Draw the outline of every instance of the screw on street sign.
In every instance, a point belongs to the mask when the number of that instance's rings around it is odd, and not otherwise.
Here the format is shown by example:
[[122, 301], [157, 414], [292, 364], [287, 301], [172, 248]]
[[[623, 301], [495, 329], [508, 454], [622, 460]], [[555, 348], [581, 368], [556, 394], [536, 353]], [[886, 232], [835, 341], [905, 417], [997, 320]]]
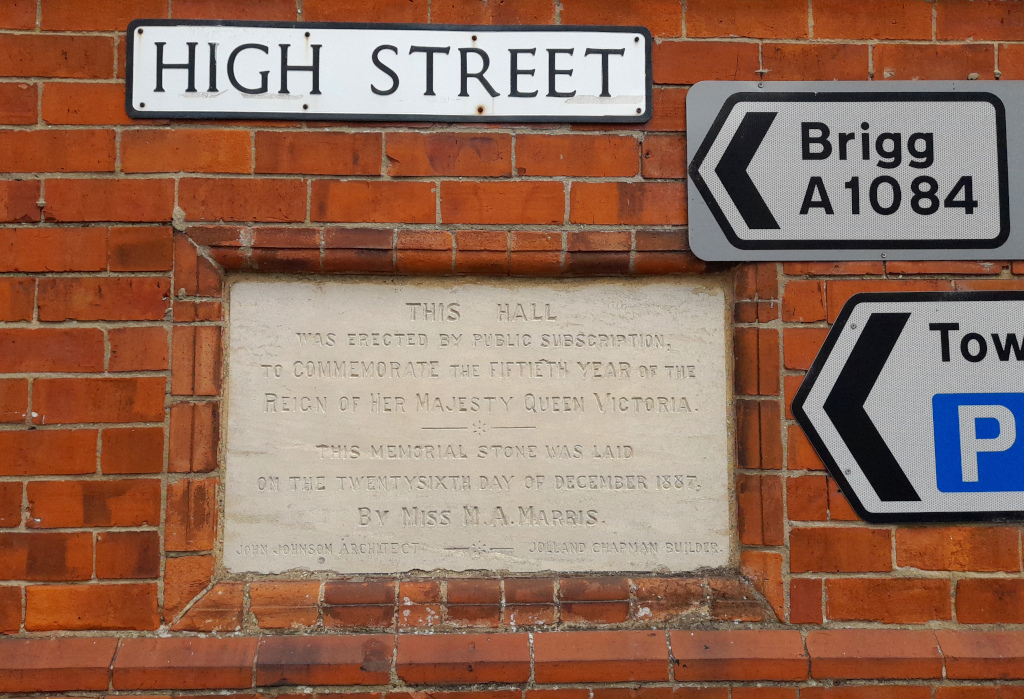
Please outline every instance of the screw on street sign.
[[843, 308], [793, 401], [793, 413], [831, 473], [861, 517], [872, 522], [964, 520], [1024, 518], [1024, 292], [954, 292], [934, 293], [858, 294]]
[[763, 83], [701, 82], [687, 93], [689, 164], [689, 229], [691, 249], [704, 260], [993, 259], [1024, 258], [1024, 233], [1012, 234], [1011, 221], [1024, 221], [1024, 186], [1009, 176], [1024, 169], [1024, 92], [1013, 83], [916, 82], [769, 82]]

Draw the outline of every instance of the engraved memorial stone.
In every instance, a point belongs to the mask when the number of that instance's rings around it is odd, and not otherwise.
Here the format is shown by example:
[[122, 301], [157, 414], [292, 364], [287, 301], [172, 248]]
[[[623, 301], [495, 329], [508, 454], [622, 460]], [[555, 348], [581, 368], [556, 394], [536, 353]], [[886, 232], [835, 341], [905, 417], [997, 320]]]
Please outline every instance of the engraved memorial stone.
[[730, 550], [724, 292], [714, 281], [547, 281], [343, 279], [316, 282], [241, 280], [231, 285], [230, 300], [224, 562], [229, 571], [275, 573], [297, 569], [362, 574], [418, 570], [571, 571], [684, 571], [727, 564]]

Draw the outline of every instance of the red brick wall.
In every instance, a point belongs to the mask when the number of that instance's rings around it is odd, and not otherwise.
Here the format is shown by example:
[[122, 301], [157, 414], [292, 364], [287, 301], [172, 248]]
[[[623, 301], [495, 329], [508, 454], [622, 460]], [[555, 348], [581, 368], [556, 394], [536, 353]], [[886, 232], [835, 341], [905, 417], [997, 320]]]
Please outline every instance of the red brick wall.
[[[1024, 78], [1024, 3], [1007, 0], [488, 0], [0, 0], [0, 597], [0, 634], [47, 638], [54, 631], [98, 631], [115, 645], [86, 651], [0, 644], [0, 691], [133, 689], [250, 687], [256, 635], [294, 630], [352, 638], [396, 667], [368, 685], [508, 684], [492, 695], [546, 699], [534, 684], [583, 683], [553, 699], [626, 699], [634, 690], [599, 688], [602, 682], [655, 682], [653, 693], [693, 696], [683, 686], [714, 682], [700, 697], [795, 697], [825, 697], [876, 696], [996, 697], [996, 691], [958, 685], [1022, 672], [992, 665], [968, 671], [950, 665], [956, 653], [1024, 657], [1020, 637], [955, 635], [1024, 622], [1021, 533], [1019, 525], [872, 526], [859, 521], [792, 419], [788, 404], [843, 302], [857, 291], [1024, 289], [1024, 262], [889, 262], [705, 265], [687, 250], [684, 100], [688, 86], [703, 79], [774, 80]], [[638, 576], [460, 579], [232, 578], [217, 566], [222, 294], [224, 274], [236, 270], [325, 274], [496, 275], [547, 276], [729, 274], [735, 282], [735, 385], [738, 570], [678, 578]], [[473, 125], [132, 121], [124, 113], [124, 29], [132, 18], [162, 18], [647, 25], [654, 35], [654, 118], [645, 125]], [[104, 674], [114, 652], [145, 660], [147, 649], [116, 638], [152, 634], [215, 632], [242, 634], [241, 651], [212, 646], [207, 652], [243, 669], [241, 685], [182, 670], [180, 684], [138, 684]], [[784, 637], [760, 635], [732, 659], [763, 669], [744, 673], [718, 657], [697, 674], [680, 669], [689, 631], [642, 633], [625, 629], [735, 628], [788, 628]], [[441, 645], [420, 648], [403, 631], [497, 630], [491, 660]], [[98, 675], [53, 686], [42, 678], [80, 652], [95, 658]], [[527, 664], [483, 675], [433, 663], [451, 653], [483, 667], [503, 659]], [[875, 693], [829, 686], [843, 678], [910, 681]], [[597, 628], [621, 631], [577, 639], [518, 632]], [[890, 671], [885, 660], [933, 657], [941, 644], [944, 661]], [[360, 684], [344, 675], [291, 677], [286, 684]], [[868, 648], [869, 672], [826, 664]], [[849, 637], [848, 626], [925, 630]], [[382, 649], [369, 649], [369, 632], [385, 633]], [[690, 655], [718, 652], [711, 637]], [[758, 680], [782, 682], [768, 690], [747, 685]]]

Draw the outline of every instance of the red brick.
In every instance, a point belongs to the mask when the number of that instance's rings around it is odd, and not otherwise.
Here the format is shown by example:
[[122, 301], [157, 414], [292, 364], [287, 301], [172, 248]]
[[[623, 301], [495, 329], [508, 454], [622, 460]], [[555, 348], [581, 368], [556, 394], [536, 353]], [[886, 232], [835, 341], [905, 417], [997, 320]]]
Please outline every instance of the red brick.
[[[18, 527], [21, 523], [22, 498], [23, 492], [22, 482], [1, 482], [0, 487], [0, 527]], [[0, 588], [1, 595], [4, 588]]]
[[102, 579], [135, 579], [159, 577], [161, 552], [159, 532], [155, 531], [133, 532], [105, 532], [97, 535], [96, 544], [96, 577]]
[[175, 631], [186, 631], [206, 633], [215, 632], [237, 632], [242, 628], [245, 583], [217, 583], [197, 600], [170, 628]]
[[167, 558], [165, 565], [164, 582], [164, 618], [168, 623], [189, 604], [196, 596], [207, 588], [213, 575], [215, 562], [213, 556], [186, 556]]
[[688, 0], [686, 7], [686, 29], [688, 37], [722, 37], [733, 36], [759, 38], [805, 38], [808, 34], [808, 4], [800, 0], [778, 0], [769, 4], [752, 0]]
[[40, 182], [36, 180], [6, 180], [0, 182], [0, 222], [40, 222], [40, 211], [37, 203], [40, 198]]
[[61, 328], [14, 328], [0, 330], [0, 371], [10, 373], [45, 372], [95, 372], [103, 370], [105, 348], [102, 331], [97, 329]]
[[797, 425], [793, 425], [788, 428], [788, 444], [787, 451], [788, 457], [787, 468], [793, 470], [824, 470], [824, 466], [803, 431]]
[[35, 85], [23, 83], [1, 83], [0, 88], [0, 124], [35, 124], [37, 120], [38, 89]]
[[818, 353], [828, 333], [828, 328], [785, 328], [783, 334], [784, 358], [784, 367], [790, 369], [807, 370]]
[[113, 172], [115, 160], [115, 134], [113, 130], [33, 130], [29, 131], [0, 131], [0, 172]]
[[171, 413], [169, 460], [169, 472], [210, 472], [216, 467], [219, 426], [219, 412], [217, 404], [213, 402], [205, 403], [180, 403], [172, 406]]
[[466, 634], [462, 635], [438, 635], [418, 636], [400, 635], [398, 639], [396, 669], [398, 677], [410, 684], [444, 684], [511, 683], [528, 681], [530, 674], [530, 656], [529, 639], [523, 634]]
[[509, 24], [513, 25], [532, 24], [553, 24], [555, 19], [555, 0], [520, 0], [510, 3], [501, 2], [493, 3], [482, 3], [477, 0], [434, 0], [431, 4], [430, 18], [432, 23], [463, 24]]
[[790, 564], [792, 572], [870, 572], [891, 570], [891, 534], [889, 530], [858, 527], [854, 528], [793, 528], [790, 533]]
[[613, 578], [564, 578], [559, 580], [559, 598], [564, 601], [588, 601], [629, 600], [629, 584], [625, 578], [611, 577]]
[[168, 353], [168, 334], [166, 328], [157, 326], [149, 327], [114, 328], [107, 332], [110, 345], [109, 371], [160, 371], [167, 370], [169, 364]]
[[723, 631], [670, 631], [675, 667], [675, 680], [689, 682], [715, 680], [751, 681], [756, 680], [799, 681], [807, 678], [807, 659], [799, 631], [743, 630]]
[[679, 41], [664, 41], [653, 45], [653, 77], [656, 84], [690, 85], [703, 80], [760, 80], [757, 72], [760, 67], [758, 47], [756, 43], [739, 42]]
[[95, 277], [81, 278], [66, 277], [60, 278], [41, 279], [39, 283], [39, 321], [89, 320], [162, 320], [169, 304], [170, 282], [166, 277], [143, 277], [111, 278]]
[[[21, 628], [23, 608], [22, 603], [22, 590], [20, 586], [14, 585], [10, 586], [0, 586], [0, 634], [14, 634], [19, 632]], [[3, 683], [3, 669], [0, 667], [0, 687]]]
[[[381, 133], [285, 132], [258, 131], [256, 135], [256, 160], [255, 171], [259, 173], [327, 175], [379, 175], [381, 171]], [[246, 131], [247, 145], [248, 149], [248, 135]]]
[[827, 282], [827, 293], [828, 320], [831, 324], [838, 316], [843, 306], [854, 294], [868, 292], [950, 291], [952, 287], [951, 282], [946, 280], [837, 280]]
[[101, 470], [105, 474], [133, 474], [160, 473], [163, 467], [164, 432], [162, 427], [130, 427], [128, 428], [108, 428], [103, 431], [102, 438]]
[[786, 479], [788, 517], [792, 521], [828, 521], [828, 493], [826, 477], [819, 475], [792, 477]]
[[378, 22], [386, 16], [388, 22], [403, 23], [424, 23], [428, 21], [430, 3], [426, 0], [350, 0], [344, 3], [339, 3], [334, 0], [304, 0], [303, 9], [303, 16], [306, 21], [315, 22], [329, 21], [346, 22]]
[[38, 638], [34, 639], [11, 639], [0, 641], [0, 691], [12, 692], [106, 691], [109, 683], [109, 669], [119, 642], [116, 638]]
[[886, 263], [886, 271], [891, 274], [966, 275], [999, 275], [1008, 264], [1002, 262], [972, 261], [957, 261], [931, 261], [927, 262], [915, 261], [891, 261]]
[[765, 74], [767, 80], [865, 80], [869, 78], [868, 63], [868, 47], [863, 45], [820, 44], [764, 44], [762, 48], [762, 62], [765, 69], [771, 71]]
[[790, 611], [789, 622], [795, 624], [821, 624], [823, 620], [822, 607], [822, 592], [823, 588], [821, 579], [805, 579], [793, 578], [790, 583]]
[[544, 135], [520, 134], [516, 142], [516, 171], [521, 176], [618, 177], [632, 177], [639, 173], [638, 143], [635, 138], [628, 136], [604, 135]]
[[954, 680], [982, 679], [989, 681], [1000, 679], [1024, 679], [1024, 634], [1018, 631], [968, 631], [936, 630], [935, 634], [943, 655], [947, 678]]
[[782, 478], [774, 476], [737, 474], [736, 487], [738, 504], [737, 521], [740, 541], [742, 545], [763, 546], [780, 545], [784, 543]]
[[543, 633], [534, 634], [534, 665], [535, 681], [542, 684], [578, 682], [615, 682], [666, 681], [668, 677], [668, 652], [664, 631], [587, 631]]
[[410, 224], [436, 222], [436, 184], [429, 182], [360, 181], [337, 181], [315, 180], [312, 186], [311, 219], [320, 221], [367, 222], [371, 223], [398, 222]]
[[836, 276], [847, 275], [851, 276], [874, 275], [882, 275], [886, 269], [884, 263], [880, 261], [848, 261], [846, 262], [788, 262], [783, 264], [783, 270], [785, 274], [795, 276]]
[[167, 17], [168, 0], [96, 0], [84, 8], [74, 0], [47, 0], [43, 4], [42, 11], [41, 28], [45, 30], [59, 30], [63, 29], [101, 31], [123, 31], [131, 20], [142, 17]]
[[[747, 550], [741, 552], [740, 563], [740, 572], [767, 601], [778, 619], [785, 619], [785, 596], [782, 575], [783, 559], [780, 553], [761, 551]], [[724, 601], [720, 599], [715, 603], [721, 612]], [[759, 606], [756, 600], [749, 600], [750, 606]]]
[[962, 624], [985, 623], [1024, 623], [1024, 580], [1008, 578], [998, 579], [971, 578], [958, 580], [956, 590], [956, 602], [957, 620]]
[[737, 393], [747, 395], [779, 395], [779, 364], [778, 331], [755, 328], [737, 328], [734, 335], [735, 367], [735, 384]]
[[38, 379], [34, 381], [33, 392], [34, 424], [55, 424], [81, 422], [142, 422], [163, 420], [164, 410], [165, 380], [162, 376], [141, 378], [124, 378]]
[[142, 526], [157, 526], [160, 522], [161, 483], [157, 479], [121, 479], [108, 481], [30, 481], [27, 487], [27, 496], [29, 507], [29, 527], [44, 528]]
[[645, 137], [642, 146], [642, 173], [644, 178], [665, 178], [682, 179], [686, 177], [686, 140], [684, 135], [668, 134], [650, 134]]
[[509, 268], [510, 274], [518, 276], [559, 276], [562, 272], [562, 254], [557, 252], [518, 252], [512, 251], [509, 256]]
[[294, 0], [174, 0], [172, 7], [172, 17], [186, 19], [292, 21], [296, 20], [296, 4]]
[[507, 603], [550, 603], [554, 601], [554, 581], [546, 579], [513, 579], [505, 579], [505, 598]]
[[1018, 550], [1018, 532], [1016, 528], [996, 527], [930, 527], [926, 528], [900, 528], [896, 530], [896, 544], [897, 566], [926, 570], [985, 571], [1002, 571], [1015, 572], [1020, 570], [1020, 556]]
[[861, 679], [880, 680], [903, 679], [937, 679], [942, 677], [943, 662], [934, 634], [928, 631], [860, 629], [809, 631], [806, 642], [811, 661], [811, 676], [816, 679]]
[[931, 40], [932, 4], [917, 0], [874, 0], [870, 7], [861, 12], [851, 12], [849, 6], [841, 0], [814, 0], [813, 9], [814, 37], [822, 39], [862, 39], [919, 40]]
[[101, 271], [106, 268], [107, 230], [103, 228], [24, 228], [0, 230], [0, 271], [46, 272]]
[[653, 92], [653, 117], [641, 127], [647, 131], [686, 131], [686, 101], [687, 89], [654, 87]]
[[134, 122], [127, 115], [124, 108], [125, 98], [125, 87], [123, 83], [98, 83], [46, 82], [42, 94], [41, 114], [44, 123], [63, 125], [126, 125]]
[[630, 26], [637, 25], [647, 26], [655, 36], [677, 37], [681, 35], [682, 23], [682, 9], [679, 3], [669, 0], [561, 0], [561, 23], [565, 24]]
[[[317, 622], [320, 585], [318, 581], [304, 582], [273, 582], [255, 583], [250, 586], [250, 610], [256, 618], [258, 625], [262, 628], [299, 628], [311, 626]], [[327, 684], [344, 684], [344, 682], [332, 683]]]
[[0, 475], [6, 476], [76, 474], [96, 473], [96, 450], [97, 430], [56, 430], [0, 431]]
[[936, 5], [936, 37], [941, 40], [958, 39], [983, 40], [1018, 40], [1024, 27], [1024, 8], [1012, 3], [989, 0], [970, 2], [963, 0], [949, 0]]
[[35, 279], [6, 277], [0, 279], [0, 321], [8, 321], [31, 320], [33, 315], [35, 290]]
[[570, 193], [570, 222], [588, 224], [655, 225], [686, 224], [686, 195], [684, 182], [649, 182], [597, 183], [575, 182]]
[[253, 667], [259, 639], [255, 637], [203, 638], [188, 637], [184, 638], [139, 638], [123, 640], [112, 668], [112, 683], [115, 690], [183, 689], [214, 689], [251, 688], [253, 679]]
[[792, 410], [792, 404], [795, 394], [799, 388], [804, 378], [803, 374], [798, 375], [788, 375], [783, 377], [783, 387], [786, 410], [785, 416], [791, 420], [796, 420]]
[[113, 77], [114, 43], [110, 37], [43, 34], [6, 34], [0, 50], [0, 74], [10, 77], [45, 77], [99, 79]]
[[304, 181], [289, 179], [198, 179], [184, 178], [179, 185], [179, 202], [188, 220], [205, 221], [218, 220], [233, 221], [296, 222], [305, 219], [306, 187]]
[[783, 299], [782, 310], [782, 319], [786, 322], [812, 322], [825, 320], [826, 316], [825, 305], [825, 283], [814, 280], [806, 281], [790, 281], [786, 283]]
[[950, 582], [944, 579], [839, 578], [826, 580], [826, 615], [832, 621], [871, 621], [893, 624], [924, 623], [935, 620], [947, 620], [951, 618]]
[[165, 531], [165, 546], [168, 551], [210, 551], [216, 544], [218, 511], [216, 492], [217, 479], [183, 479], [167, 485], [167, 509]]
[[129, 173], [178, 172], [249, 173], [251, 166], [251, 144], [249, 132], [237, 130], [202, 129], [169, 130], [163, 129], [125, 131], [121, 137], [121, 159], [123, 171]]
[[1008, 80], [1017, 80], [1024, 76], [1024, 46], [1017, 44], [1000, 44], [998, 50], [998, 65], [1001, 79]]
[[173, 204], [174, 183], [170, 180], [138, 179], [49, 179], [46, 183], [46, 217], [59, 221], [114, 221], [129, 222], [170, 221]]
[[10, 0], [2, 7], [0, 7], [0, 28], [11, 29], [31, 29], [35, 27], [36, 21], [36, 8], [37, 2], [34, 0]]
[[937, 79], [963, 80], [976, 73], [981, 79], [994, 79], [995, 58], [993, 46], [980, 44], [946, 45], [878, 44], [873, 48], [874, 79], [894, 79], [898, 80]]
[[0, 536], [0, 579], [11, 580], [53, 581], [64, 580], [88, 580], [92, 575], [93, 546], [91, 533], [3, 532]]
[[[764, 612], [762, 604], [750, 582], [731, 576], [725, 577], [709, 577], [707, 581], [711, 594], [710, 614], [713, 619], [723, 621], [759, 622], [764, 620]], [[781, 575], [781, 566], [778, 573]]]
[[295, 685], [380, 685], [388, 683], [395, 642], [394, 636], [361, 635], [357, 636], [265, 636], [260, 640], [255, 683], [260, 686]]
[[564, 190], [562, 182], [488, 182], [446, 181], [441, 184], [441, 218], [446, 223], [502, 224], [507, 223], [532, 224], [561, 224], [564, 216]]
[[[23, 423], [28, 413], [28, 381], [24, 379], [0, 379], [0, 423]], [[0, 433], [0, 441], [4, 434], [15, 434], [13, 433]]]
[[386, 150], [388, 175], [395, 177], [412, 176], [503, 177], [511, 176], [511, 134], [467, 133], [442, 133], [426, 134], [403, 132], [387, 134]]

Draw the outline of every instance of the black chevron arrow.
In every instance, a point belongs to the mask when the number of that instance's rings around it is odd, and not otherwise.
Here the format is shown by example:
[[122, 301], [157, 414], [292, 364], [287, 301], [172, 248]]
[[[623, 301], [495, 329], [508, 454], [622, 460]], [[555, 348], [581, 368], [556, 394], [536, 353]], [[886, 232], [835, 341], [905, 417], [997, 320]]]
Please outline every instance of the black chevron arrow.
[[738, 128], [716, 167], [715, 171], [726, 191], [734, 203], [748, 228], [752, 229], [780, 229], [778, 224], [747, 172], [747, 169], [776, 117], [778, 112], [748, 112], [744, 116]]
[[881, 501], [920, 501], [920, 497], [877, 430], [864, 408], [865, 403], [910, 316], [910, 313], [875, 313], [870, 315], [823, 407], [847, 447]]

